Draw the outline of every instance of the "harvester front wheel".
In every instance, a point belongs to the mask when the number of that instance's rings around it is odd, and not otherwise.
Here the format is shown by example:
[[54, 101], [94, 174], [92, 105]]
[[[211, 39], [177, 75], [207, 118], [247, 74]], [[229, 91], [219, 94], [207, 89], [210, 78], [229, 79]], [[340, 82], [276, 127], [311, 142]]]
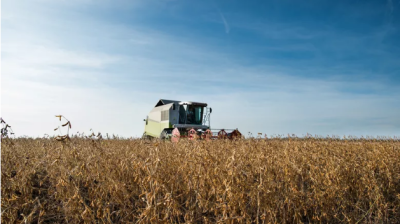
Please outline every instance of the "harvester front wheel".
[[164, 140], [168, 138], [168, 134], [166, 130], [163, 130], [160, 135], [160, 139]]

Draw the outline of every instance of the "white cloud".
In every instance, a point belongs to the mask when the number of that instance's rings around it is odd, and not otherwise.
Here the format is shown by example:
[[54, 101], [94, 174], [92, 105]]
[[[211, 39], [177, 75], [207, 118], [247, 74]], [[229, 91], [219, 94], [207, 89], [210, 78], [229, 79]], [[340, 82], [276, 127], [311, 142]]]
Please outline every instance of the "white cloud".
[[7, 44], [3, 47], [2, 51], [6, 56], [5, 61], [7, 65], [9, 61], [17, 61], [21, 65], [37, 67], [42, 66], [67, 66], [78, 67], [93, 68], [97, 69], [103, 67], [108, 64], [115, 62], [118, 60], [117, 56], [112, 56], [102, 53], [97, 53], [81, 51], [72, 51], [65, 49], [57, 48], [56, 46], [27, 44], [25, 43], [13, 43], [7, 42]]

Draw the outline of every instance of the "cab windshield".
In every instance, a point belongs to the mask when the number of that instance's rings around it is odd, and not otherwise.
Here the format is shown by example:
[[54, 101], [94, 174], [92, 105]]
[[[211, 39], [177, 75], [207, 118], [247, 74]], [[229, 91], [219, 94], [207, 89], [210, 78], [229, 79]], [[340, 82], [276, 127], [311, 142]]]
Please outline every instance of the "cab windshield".
[[179, 119], [181, 124], [189, 124], [202, 125], [203, 112], [203, 108], [202, 106], [188, 105], [181, 105], [180, 108], [180, 119]]

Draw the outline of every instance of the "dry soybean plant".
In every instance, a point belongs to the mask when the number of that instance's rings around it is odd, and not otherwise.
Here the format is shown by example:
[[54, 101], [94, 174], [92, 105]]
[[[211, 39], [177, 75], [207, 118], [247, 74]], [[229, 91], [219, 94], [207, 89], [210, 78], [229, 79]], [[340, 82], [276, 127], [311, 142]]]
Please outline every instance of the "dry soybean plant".
[[102, 135], [99, 131], [97, 135], [95, 133], [93, 129], [90, 129], [91, 134], [88, 136], [86, 137], [92, 139], [94, 141], [99, 141], [103, 139]]
[[279, 223], [400, 223], [400, 142], [392, 140], [359, 140], [275, 138], [262, 139], [199, 141], [181, 141], [175, 144], [167, 141], [144, 141], [140, 139], [104, 139], [98, 144], [93, 144], [92, 138], [73, 137], [64, 150], [52, 150], [60, 147], [54, 139], [11, 139], [16, 144], [4, 146], [1, 151], [2, 174], [1, 191], [2, 221], [6, 223]]
[[4, 119], [0, 117], [1, 129], [1, 141], [3, 144], [3, 140], [9, 139], [11, 137], [9, 136], [14, 136], [14, 131], [12, 130], [10, 125], [6, 122], [5, 121]]
[[[71, 123], [67, 118], [62, 115], [56, 115], [55, 117], [59, 118], [60, 123], [62, 121], [62, 117], [65, 121], [65, 123], [61, 123], [58, 127], [53, 130], [56, 131], [58, 130], [60, 134], [55, 137], [55, 140], [59, 141], [63, 141], [68, 140], [70, 139], [69, 135], [69, 131], [72, 127]], [[62, 134], [61, 129], [66, 127], [67, 131], [67, 133], [66, 134]]]

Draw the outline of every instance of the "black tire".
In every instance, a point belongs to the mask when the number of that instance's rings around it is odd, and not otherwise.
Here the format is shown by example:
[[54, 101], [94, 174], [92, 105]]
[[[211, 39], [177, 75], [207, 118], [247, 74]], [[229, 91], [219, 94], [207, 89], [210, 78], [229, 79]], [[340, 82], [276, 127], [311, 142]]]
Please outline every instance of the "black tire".
[[163, 130], [160, 135], [160, 139], [165, 140], [169, 139], [171, 138], [173, 129], [171, 128], [167, 128]]
[[167, 139], [167, 134], [166, 130], [163, 130], [160, 135], [160, 139], [163, 140]]

